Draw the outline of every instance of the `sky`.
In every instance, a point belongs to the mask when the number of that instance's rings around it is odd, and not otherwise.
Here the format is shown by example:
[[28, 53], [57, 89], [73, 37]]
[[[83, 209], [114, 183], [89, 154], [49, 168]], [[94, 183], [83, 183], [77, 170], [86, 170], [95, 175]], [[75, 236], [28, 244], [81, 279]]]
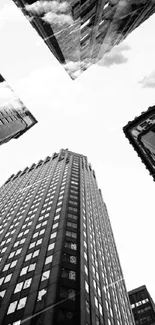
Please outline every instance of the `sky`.
[[86, 155], [96, 173], [99, 188], [101, 188], [104, 200], [107, 206], [126, 283], [127, 289], [131, 290], [145, 283], [153, 299], [155, 300], [155, 290], [154, 275], [155, 271], [154, 252], [155, 241], [154, 236], [155, 223], [154, 218], [154, 193], [155, 185], [149, 173], [126, 138], [122, 130], [123, 126], [140, 114], [155, 103], [155, 39], [154, 35], [155, 25], [155, 15], [130, 34], [122, 44], [116, 47], [97, 64], [92, 66], [79, 77], [73, 81], [52, 54], [26, 19], [11, 0], [0, 0], [0, 72], [12, 88], [38, 121], [36, 125], [18, 139], [10, 141], [0, 147], [0, 186], [4, 183], [11, 175], [63, 148]]

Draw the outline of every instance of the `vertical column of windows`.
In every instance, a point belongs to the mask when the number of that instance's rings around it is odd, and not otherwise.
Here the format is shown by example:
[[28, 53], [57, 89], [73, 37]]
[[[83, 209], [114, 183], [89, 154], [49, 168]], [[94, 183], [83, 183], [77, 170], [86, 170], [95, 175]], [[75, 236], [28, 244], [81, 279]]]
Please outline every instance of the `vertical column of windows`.
[[[60, 295], [60, 299], [68, 299], [74, 304], [76, 300], [76, 285], [77, 275], [76, 271], [77, 257], [77, 224], [79, 209], [79, 205], [78, 201], [79, 195], [79, 163], [74, 158], [73, 163], [70, 187], [67, 218], [66, 225], [65, 241], [62, 259], [61, 278]], [[74, 314], [72, 310], [61, 310], [66, 320], [70, 317], [72, 318]], [[75, 309], [75, 304], [74, 307]]]
[[82, 191], [82, 219], [83, 229], [83, 233], [84, 255], [84, 274], [85, 280], [84, 278], [85, 284], [85, 305], [86, 311], [89, 315], [90, 313], [90, 295], [89, 297], [90, 291], [89, 274], [89, 269], [88, 271], [89, 264], [88, 257], [89, 259], [88, 250], [88, 243], [86, 221], [86, 212], [85, 197], [85, 193], [84, 178], [83, 169], [82, 172], [82, 178], [81, 176], [82, 182], [81, 181]]
[[87, 217], [89, 229], [89, 240], [90, 244], [91, 256], [92, 263], [91, 270], [93, 277], [93, 282], [94, 298], [94, 302], [96, 309], [96, 318], [98, 322], [100, 318], [103, 322], [102, 300], [101, 299], [101, 287], [99, 273], [99, 268], [97, 254], [97, 247], [96, 236], [97, 230], [95, 226], [95, 221], [96, 215], [94, 214], [93, 207], [93, 198], [94, 194], [91, 187], [91, 183], [90, 180], [91, 180], [89, 172], [85, 169], [86, 190], [86, 200], [87, 208], [86, 206], [87, 213]]

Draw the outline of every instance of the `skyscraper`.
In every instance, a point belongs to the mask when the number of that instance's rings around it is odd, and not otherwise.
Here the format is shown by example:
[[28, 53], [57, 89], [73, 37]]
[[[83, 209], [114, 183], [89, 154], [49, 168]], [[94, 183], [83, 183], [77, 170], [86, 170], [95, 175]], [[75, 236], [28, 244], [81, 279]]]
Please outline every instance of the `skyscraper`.
[[70, 151], [61, 149], [59, 153], [54, 153], [52, 157], [48, 157], [10, 177], [0, 189], [1, 202], [0, 207], [0, 294], [1, 298], [0, 319], [0, 325], [18, 325], [22, 324], [45, 325], [134, 325], [127, 292], [106, 206], [103, 200], [101, 191], [98, 187], [95, 174], [88, 162], [87, 157]]
[[147, 111], [142, 113], [141, 115], [137, 117], [132, 121], [127, 124], [123, 129], [125, 134], [129, 141], [137, 152], [137, 153], [148, 170], [155, 180], [155, 106], [151, 106], [153, 107], [149, 107]]
[[9, 141], [14, 138], [16, 139], [37, 123], [37, 121], [34, 117], [12, 90], [10, 86], [6, 83], [5, 79], [0, 74], [0, 145], [5, 143]]
[[155, 325], [155, 305], [145, 285], [142, 286], [137, 288], [129, 292], [129, 297], [136, 325], [142, 325], [140, 324], [149, 325]]
[[105, 53], [110, 51], [112, 47], [118, 44], [126, 38], [131, 32], [152, 15], [155, 11], [155, 4], [154, 0], [99, 0], [81, 0], [61, 1], [27, 0], [13, 0], [17, 6], [21, 9], [32, 25], [43, 39], [51, 51], [74, 80], [77, 77], [92, 64], [95, 63], [102, 58]]

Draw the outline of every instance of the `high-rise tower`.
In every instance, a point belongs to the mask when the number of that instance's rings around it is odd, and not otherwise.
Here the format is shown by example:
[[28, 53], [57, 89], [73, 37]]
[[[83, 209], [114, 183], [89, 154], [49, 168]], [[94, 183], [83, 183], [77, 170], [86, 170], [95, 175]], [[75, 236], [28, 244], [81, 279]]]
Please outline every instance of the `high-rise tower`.
[[5, 143], [9, 141], [14, 138], [16, 139], [18, 138], [24, 133], [37, 123], [37, 121], [27, 108], [24, 105], [11, 88], [7, 83], [4, 78], [0, 74], [0, 145]]
[[43, 0], [13, 0], [29, 20], [32, 25], [43, 39], [51, 51], [54, 55], [64, 67], [69, 74], [74, 79], [77, 77], [91, 65], [99, 60], [116, 45], [123, 41], [132, 31], [140, 25], [154, 13], [155, 13], [155, 4], [154, 0], [88, 0], [47, 1]]
[[59, 153], [54, 153], [52, 157], [48, 157], [10, 177], [1, 188], [0, 221], [0, 294], [1, 298], [0, 319], [0, 325], [18, 325], [22, 324], [33, 325], [133, 325], [134, 321], [130, 308], [130, 304], [110, 223], [106, 206], [103, 200], [101, 192], [98, 188], [95, 174], [85, 156], [61, 149]]

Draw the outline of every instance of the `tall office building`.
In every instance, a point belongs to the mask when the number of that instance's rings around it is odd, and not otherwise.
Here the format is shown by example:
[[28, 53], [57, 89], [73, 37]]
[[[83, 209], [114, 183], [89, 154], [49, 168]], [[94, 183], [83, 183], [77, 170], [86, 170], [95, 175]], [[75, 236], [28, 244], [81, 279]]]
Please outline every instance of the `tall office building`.
[[12, 90], [3, 77], [0, 74], [0, 145], [5, 143], [9, 141], [14, 138], [16, 139], [18, 138], [24, 133], [37, 123], [37, 121], [34, 117]]
[[103, 57], [105, 53], [110, 51], [112, 47], [118, 44], [126, 38], [131, 32], [152, 15], [155, 11], [155, 4], [154, 0], [80, 0], [56, 1], [34, 0], [13, 0], [17, 6], [21, 9], [32, 25], [43, 39], [51, 51], [74, 80], [77, 77], [92, 64], [95, 63]]
[[132, 145], [135, 150], [148, 170], [155, 180], [155, 106], [151, 106], [153, 107], [149, 107], [147, 111], [142, 113], [141, 115], [137, 117], [132, 121], [127, 124], [123, 129], [124, 132], [129, 141]]
[[0, 294], [1, 298], [0, 319], [0, 325], [18, 325], [22, 324], [33, 325], [133, 325], [134, 323], [129, 300], [111, 227], [106, 206], [103, 200], [101, 192], [98, 188], [95, 174], [85, 156], [61, 149], [59, 153], [54, 153], [52, 157], [48, 157], [10, 177], [1, 188], [0, 192], [1, 200], [0, 211], [1, 215], [0, 222]]
[[142, 286], [137, 288], [129, 292], [129, 297], [136, 325], [142, 325], [140, 324], [147, 325], [155, 325], [155, 305], [145, 285]]

